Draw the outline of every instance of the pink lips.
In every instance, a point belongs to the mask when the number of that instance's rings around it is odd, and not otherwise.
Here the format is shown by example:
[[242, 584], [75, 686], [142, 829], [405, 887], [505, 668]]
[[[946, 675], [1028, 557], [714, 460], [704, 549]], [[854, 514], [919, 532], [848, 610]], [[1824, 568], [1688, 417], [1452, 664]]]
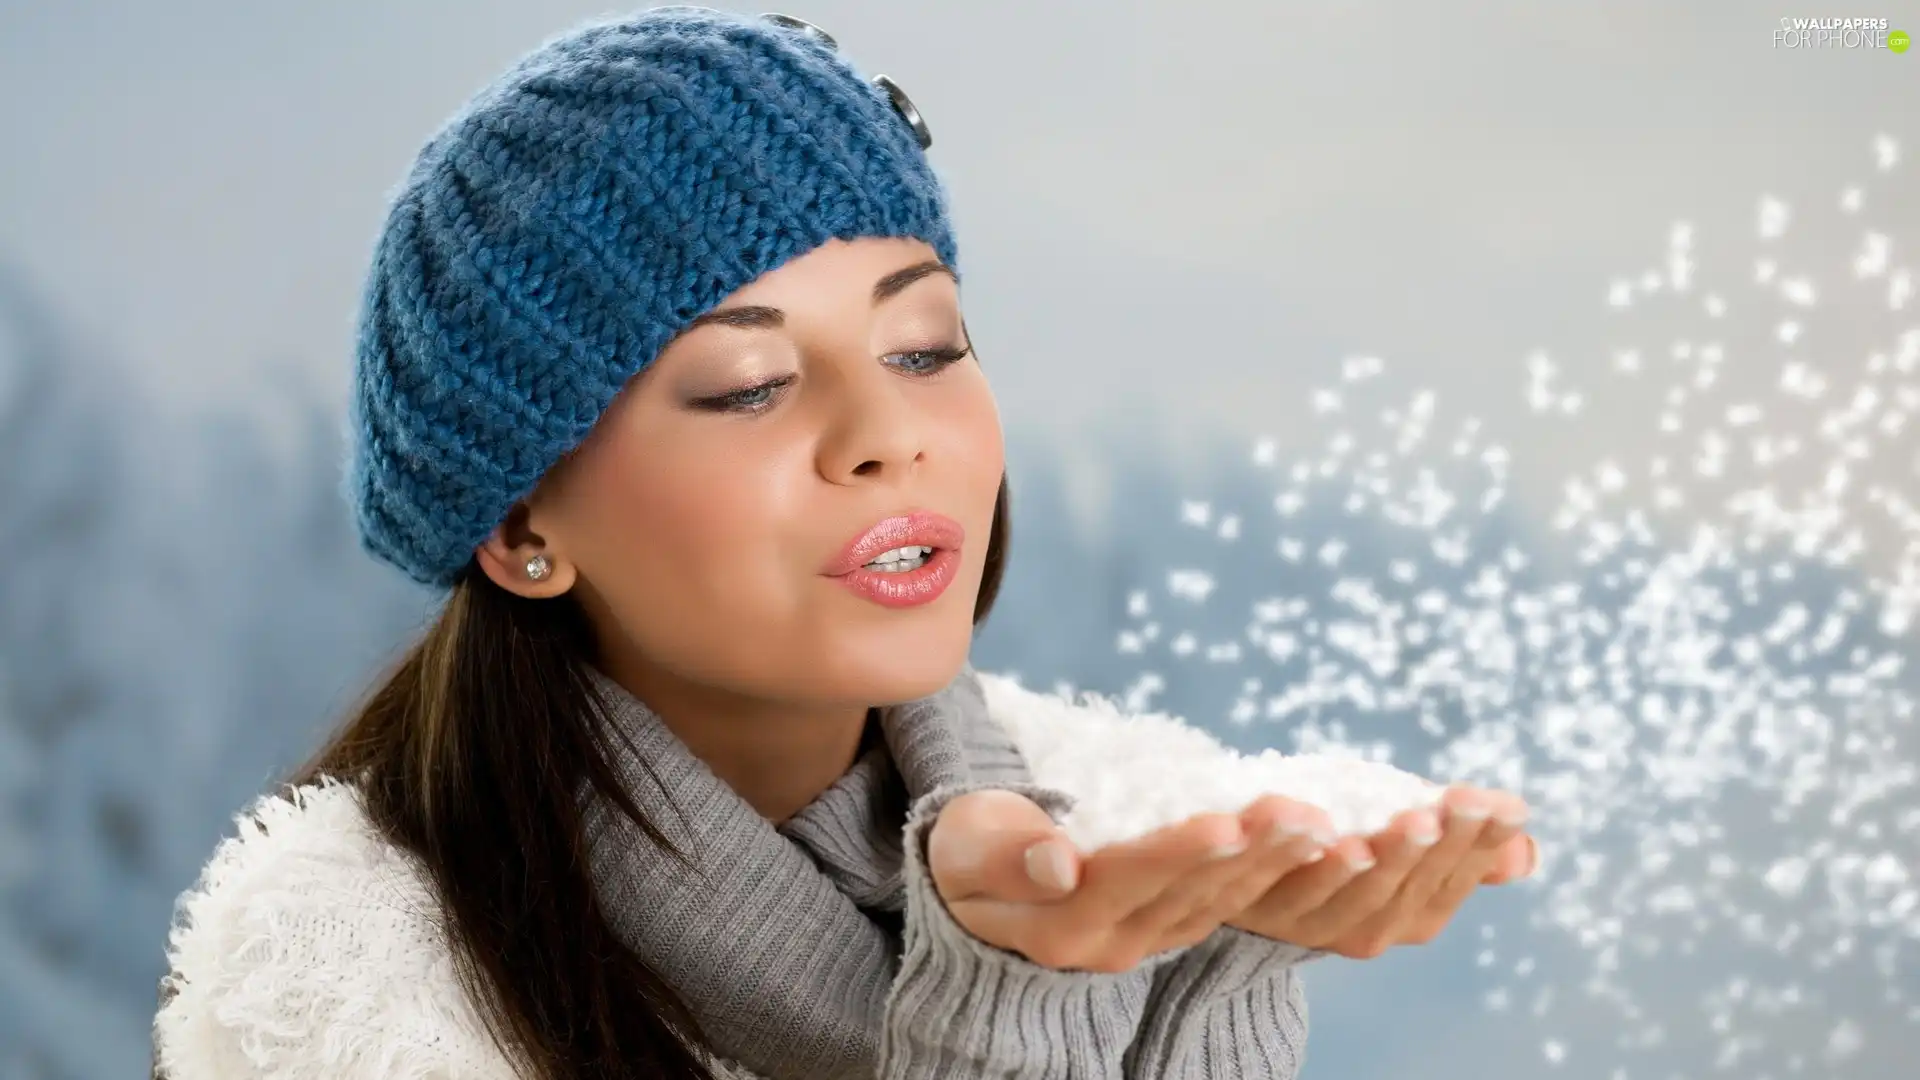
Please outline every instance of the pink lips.
[[[861, 596], [887, 607], [910, 607], [932, 602], [943, 593], [957, 572], [959, 552], [964, 540], [964, 529], [955, 521], [937, 513], [920, 512], [884, 519], [853, 540], [824, 572]], [[922, 565], [910, 571], [885, 571], [869, 569], [866, 564], [889, 550], [910, 546], [923, 546], [935, 549]]]

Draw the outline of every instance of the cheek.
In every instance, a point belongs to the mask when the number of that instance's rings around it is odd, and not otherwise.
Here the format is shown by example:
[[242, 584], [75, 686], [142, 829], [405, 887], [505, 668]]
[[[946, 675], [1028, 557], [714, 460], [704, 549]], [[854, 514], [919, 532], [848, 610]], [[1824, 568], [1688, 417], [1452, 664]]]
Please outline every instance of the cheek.
[[581, 485], [582, 497], [573, 517], [584, 526], [579, 561], [583, 575], [636, 637], [660, 641], [668, 629], [677, 638], [693, 640], [765, 620], [790, 600], [794, 554], [791, 542], [794, 492], [805, 489], [789, 474], [806, 463], [776, 447], [706, 446], [692, 438], [676, 443], [669, 439], [646, 440], [647, 444], [613, 448], [609, 463]]
[[977, 506], [984, 504], [982, 527], [990, 520], [993, 503], [1005, 466], [1004, 441], [996, 404], [983, 374], [977, 367], [970, 366], [951, 400], [947, 427], [952, 433], [953, 445], [949, 452], [963, 475], [972, 502]]

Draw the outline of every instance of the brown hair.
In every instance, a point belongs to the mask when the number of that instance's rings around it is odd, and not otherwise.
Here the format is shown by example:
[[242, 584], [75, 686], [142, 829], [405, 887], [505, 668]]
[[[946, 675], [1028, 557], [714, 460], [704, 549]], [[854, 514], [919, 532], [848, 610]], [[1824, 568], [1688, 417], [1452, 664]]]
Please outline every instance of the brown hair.
[[[614, 935], [589, 878], [583, 815], [575, 794], [589, 783], [658, 845], [674, 850], [621, 788], [610, 752], [615, 733], [585, 670], [595, 654], [591, 631], [573, 599], [528, 600], [501, 589], [470, 563], [433, 624], [357, 710], [287, 782], [305, 785], [327, 774], [358, 783], [374, 825], [386, 840], [416, 856], [440, 903], [440, 916], [460, 981], [498, 1044], [538, 1080], [598, 1080], [619, 1077], [712, 1080], [702, 1053], [711, 1046], [677, 993]], [[1002, 476], [973, 621], [984, 622], [1000, 587], [1009, 532], [1007, 481]]]

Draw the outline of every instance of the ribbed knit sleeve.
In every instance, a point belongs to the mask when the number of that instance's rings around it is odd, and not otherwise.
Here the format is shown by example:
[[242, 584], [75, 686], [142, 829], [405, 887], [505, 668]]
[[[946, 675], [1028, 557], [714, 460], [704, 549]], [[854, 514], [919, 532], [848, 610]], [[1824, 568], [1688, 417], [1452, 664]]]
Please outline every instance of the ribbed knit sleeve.
[[878, 1080], [922, 1080], [985, 1077], [1089, 1080], [1126, 1078], [1125, 1059], [1152, 992], [1153, 974], [1172, 954], [1156, 957], [1122, 974], [1054, 970], [979, 940], [955, 921], [938, 894], [926, 865], [926, 839], [941, 808], [958, 795], [987, 788], [1010, 790], [1031, 799], [1057, 818], [1068, 803], [1063, 795], [1041, 786], [1000, 781], [971, 781], [944, 786], [918, 799], [910, 809], [904, 842], [906, 902], [903, 958], [887, 1005], [879, 1057]]
[[[1126, 1054], [1127, 1080], [1290, 1080], [1297, 1075], [1307, 1042], [1307, 1012], [1300, 966], [1325, 954], [1225, 926], [1155, 969], [1141, 1023]], [[1075, 791], [1080, 777], [1097, 774], [1100, 784], [1148, 790], [1158, 781], [1156, 757], [1175, 745], [1201, 759], [1213, 757], [1224, 763], [1233, 754], [1210, 735], [1172, 716], [1132, 712], [1104, 699], [1040, 693], [1002, 676], [976, 677], [988, 711], [1008, 735], [1034, 783]], [[1095, 770], [1079, 755], [1091, 749], [1103, 763]]]
[[961, 794], [986, 788], [1009, 789], [1034, 801], [1058, 820], [1071, 805], [1068, 796], [1041, 785], [1000, 781], [948, 785], [913, 805], [905, 832], [904, 868], [907, 900], [903, 962], [889, 999], [880, 1055], [879, 1080], [939, 1077], [1114, 1077], [1126, 1080], [1290, 1080], [1297, 1075], [1305, 1053], [1308, 1014], [1297, 966], [1325, 954], [1224, 926], [1199, 945], [1150, 957], [1128, 973], [1110, 974], [1055, 970], [979, 940], [953, 920], [926, 870], [926, 839], [942, 805]]
[[1299, 965], [1327, 954], [1224, 926], [1156, 972], [1143, 1023], [1129, 1051], [1126, 1072], [1128, 1080], [1293, 1080], [1304, 1062], [1309, 1018]]

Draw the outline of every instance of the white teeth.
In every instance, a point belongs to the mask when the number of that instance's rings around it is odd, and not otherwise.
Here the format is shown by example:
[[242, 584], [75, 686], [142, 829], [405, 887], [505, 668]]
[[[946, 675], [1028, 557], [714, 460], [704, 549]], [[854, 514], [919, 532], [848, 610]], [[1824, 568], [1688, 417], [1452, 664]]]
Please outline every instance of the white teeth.
[[886, 571], [899, 571], [915, 569], [924, 564], [934, 549], [928, 546], [908, 546], [887, 551], [866, 564], [867, 567]]

